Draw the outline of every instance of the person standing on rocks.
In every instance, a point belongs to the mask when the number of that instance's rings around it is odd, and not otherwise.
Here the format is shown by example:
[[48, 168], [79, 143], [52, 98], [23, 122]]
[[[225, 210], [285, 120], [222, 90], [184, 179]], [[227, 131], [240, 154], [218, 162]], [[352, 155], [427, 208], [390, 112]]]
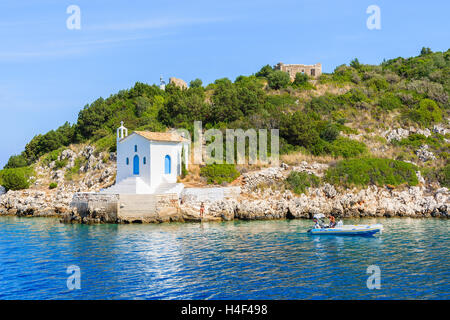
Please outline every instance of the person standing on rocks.
[[200, 217], [203, 218], [204, 211], [205, 207], [204, 209], [204, 204], [202, 201], [200, 208]]

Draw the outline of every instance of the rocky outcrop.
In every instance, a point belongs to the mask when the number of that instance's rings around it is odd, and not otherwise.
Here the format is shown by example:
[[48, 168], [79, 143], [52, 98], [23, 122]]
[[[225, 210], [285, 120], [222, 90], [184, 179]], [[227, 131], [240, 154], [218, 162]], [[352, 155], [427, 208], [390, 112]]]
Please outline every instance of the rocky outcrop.
[[385, 131], [387, 132], [382, 133], [382, 136], [384, 136], [388, 142], [395, 140], [399, 141], [409, 136], [409, 130], [408, 130], [400, 128], [392, 130]]
[[263, 169], [259, 171], [246, 173], [244, 175], [243, 173], [244, 189], [247, 193], [255, 190], [262, 185], [267, 186], [271, 186], [274, 182], [286, 179], [288, 166], [284, 164], [280, 167], [271, 167]]
[[[386, 131], [381, 133], [382, 136], [385, 137], [388, 142], [395, 140], [399, 141], [403, 139], [408, 137], [410, 134], [419, 134], [423, 135], [427, 137], [431, 136], [431, 131], [427, 128], [423, 129], [413, 128], [415, 127], [411, 127], [408, 129], [398, 128]], [[446, 129], [440, 126], [435, 126], [435, 129], [433, 129], [433, 132], [437, 132], [439, 131], [444, 132], [445, 130]], [[439, 130], [437, 131], [434, 130]]]
[[443, 135], [447, 135], [445, 134], [449, 133], [449, 130], [442, 125], [440, 124], [438, 124], [433, 126], [433, 132], [436, 133]]
[[22, 216], [57, 216], [69, 210], [69, 205], [73, 195], [73, 193], [59, 189], [59, 190], [48, 192], [37, 190], [13, 191], [9, 191], [0, 197], [0, 214], [12, 214]]
[[425, 162], [431, 160], [436, 160], [436, 158], [434, 154], [430, 151], [429, 150], [429, 146], [425, 144], [426, 145], [422, 145], [419, 149], [415, 151], [415, 153], [418, 157], [420, 161]]
[[[9, 214], [35, 216], [59, 216], [63, 213], [71, 211], [70, 207], [70, 203], [73, 197], [76, 192], [96, 192], [113, 184], [116, 170], [115, 153], [96, 153], [94, 146], [86, 146], [77, 152], [71, 149], [67, 149], [62, 151], [57, 160], [66, 162], [65, 166], [57, 169], [55, 161], [48, 163], [42, 162], [35, 166], [36, 179], [30, 189], [19, 191], [9, 191], [3, 194], [0, 187], [0, 214]], [[77, 180], [69, 179], [68, 172], [77, 175]], [[57, 188], [53, 189], [48, 189], [51, 182], [57, 183]]]
[[305, 172], [309, 174], [314, 174], [319, 177], [323, 176], [324, 172], [329, 168], [328, 164], [316, 163], [308, 163], [304, 161], [298, 166], [293, 166], [291, 167], [284, 163], [281, 164], [280, 167], [269, 167], [264, 169], [243, 174], [243, 179], [244, 183], [243, 190], [247, 192], [251, 192], [254, 191], [260, 187], [266, 187], [271, 186], [277, 183], [285, 180], [291, 171]]
[[[63, 150], [58, 158], [59, 161], [63, 160], [67, 160], [67, 166], [56, 170], [54, 161], [48, 165], [42, 164], [38, 165], [35, 169], [38, 178], [33, 188], [47, 188], [50, 181], [56, 182], [70, 192], [80, 192], [99, 191], [100, 189], [108, 187], [114, 183], [116, 167], [115, 157], [115, 153], [96, 152], [94, 147], [88, 145], [81, 149], [78, 153], [70, 149]], [[79, 176], [77, 180], [73, 181], [72, 177], [68, 177], [68, 173]]]

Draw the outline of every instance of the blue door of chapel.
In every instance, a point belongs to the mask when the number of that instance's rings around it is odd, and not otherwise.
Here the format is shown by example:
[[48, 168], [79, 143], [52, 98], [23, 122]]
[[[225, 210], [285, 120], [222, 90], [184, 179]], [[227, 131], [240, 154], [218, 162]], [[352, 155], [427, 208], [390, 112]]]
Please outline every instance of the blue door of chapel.
[[135, 155], [133, 159], [133, 174], [135, 175], [139, 175], [139, 159], [138, 155]]
[[166, 174], [170, 174], [171, 172], [171, 159], [169, 155], [166, 155], [165, 158], [165, 168], [164, 173]]

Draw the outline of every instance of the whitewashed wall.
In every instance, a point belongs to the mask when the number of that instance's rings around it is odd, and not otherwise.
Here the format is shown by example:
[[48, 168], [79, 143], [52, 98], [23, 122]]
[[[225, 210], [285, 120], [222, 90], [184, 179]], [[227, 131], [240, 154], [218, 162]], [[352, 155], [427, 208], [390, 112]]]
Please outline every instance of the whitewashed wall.
[[[136, 134], [128, 136], [125, 140], [117, 143], [117, 170], [116, 183], [117, 183], [129, 177], [134, 177], [133, 172], [133, 159], [136, 154], [139, 156], [139, 177], [144, 180], [149, 185], [151, 180], [150, 159], [151, 158], [150, 151], [150, 144], [148, 140]], [[129, 165], [126, 164], [126, 160], [127, 156], [129, 159]], [[146, 157], [146, 164], [143, 164], [143, 158]], [[133, 151], [136, 144], [137, 146], [137, 152]]]
[[[182, 154], [181, 153], [181, 143], [162, 142], [152, 141], [151, 144], [151, 175], [152, 179], [151, 184], [152, 188], [157, 186], [163, 183], [177, 183], [177, 171], [178, 153]], [[171, 157], [171, 174], [165, 174], [165, 156], [168, 155]]]
[[[139, 187], [138, 193], [143, 193], [154, 192], [161, 184], [177, 182], [177, 177], [181, 172], [181, 161], [182, 147], [183, 143], [154, 141], [150, 141], [137, 134], [132, 134], [125, 139], [117, 143], [117, 169], [116, 184], [130, 177], [138, 177], [150, 187], [149, 191], [143, 186], [138, 186], [141, 182], [137, 180], [134, 185], [136, 189]], [[135, 155], [139, 155], [139, 175], [133, 175], [133, 159]], [[165, 174], [165, 155], [171, 156], [171, 174]], [[185, 158], [187, 164], [189, 159], [189, 145], [185, 143]], [[146, 164], [143, 163], [143, 157], [146, 157]], [[126, 164], [126, 158], [129, 158], [129, 165]], [[137, 147], [137, 152], [135, 152], [135, 144]]]

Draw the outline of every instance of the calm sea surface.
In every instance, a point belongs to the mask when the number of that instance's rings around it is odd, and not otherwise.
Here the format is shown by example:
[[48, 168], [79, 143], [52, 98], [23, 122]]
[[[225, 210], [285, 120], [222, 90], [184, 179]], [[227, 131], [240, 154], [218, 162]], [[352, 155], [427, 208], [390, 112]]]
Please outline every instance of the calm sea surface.
[[[148, 225], [65, 225], [52, 218], [30, 218], [0, 217], [0, 299], [385, 299], [450, 299], [450, 221], [437, 219], [396, 219], [350, 220], [344, 222], [369, 223], [382, 222], [386, 230], [381, 236], [371, 237], [329, 236], [311, 236], [305, 233], [312, 223], [304, 220]], [[81, 289], [69, 291], [67, 287], [67, 266], [77, 265], [81, 271]], [[372, 264], [381, 269], [381, 289], [368, 290], [366, 283], [368, 278], [367, 269]]]

